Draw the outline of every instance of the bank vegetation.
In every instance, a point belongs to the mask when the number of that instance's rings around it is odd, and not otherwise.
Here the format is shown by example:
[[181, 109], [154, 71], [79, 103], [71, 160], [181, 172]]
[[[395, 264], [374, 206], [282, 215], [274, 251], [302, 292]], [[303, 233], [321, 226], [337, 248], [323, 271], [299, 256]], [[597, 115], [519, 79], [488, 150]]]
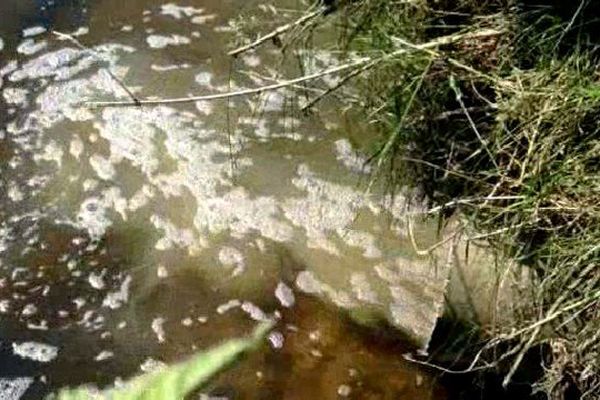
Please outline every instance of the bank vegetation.
[[263, 45], [276, 45], [287, 54], [306, 47], [315, 31], [325, 26], [335, 29], [339, 38], [333, 50], [343, 55], [338, 83], [303, 104], [306, 111], [351, 87], [355, 96], [340, 96], [354, 112], [359, 112], [380, 135], [380, 141], [373, 143], [370, 160], [373, 180], [383, 180], [392, 191], [417, 190], [437, 217], [459, 216], [467, 232], [477, 232], [477, 240], [490, 246], [501, 261], [508, 258], [534, 271], [532, 284], [508, 324], [478, 327], [483, 341], [465, 355], [470, 372], [493, 369], [508, 388], [533, 352], [539, 356], [540, 375], [531, 383], [534, 391], [553, 399], [579, 398], [600, 399], [600, 36], [600, 2], [589, 0], [567, 1], [455, 0], [337, 0], [314, 4], [298, 19], [230, 53], [234, 56]]

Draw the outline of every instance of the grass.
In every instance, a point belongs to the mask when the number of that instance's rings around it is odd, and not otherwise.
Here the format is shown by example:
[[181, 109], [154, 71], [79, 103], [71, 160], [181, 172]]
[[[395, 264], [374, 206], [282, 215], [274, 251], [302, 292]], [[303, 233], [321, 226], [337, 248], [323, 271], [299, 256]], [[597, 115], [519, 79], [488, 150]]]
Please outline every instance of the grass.
[[[534, 272], [534, 284], [507, 327], [481, 327], [486, 340], [473, 367], [491, 366], [504, 376], [505, 386], [525, 367], [522, 362], [533, 351], [541, 351], [544, 374], [534, 387], [552, 399], [579, 398], [600, 399], [600, 71], [598, 38], [600, 3], [591, 1], [441, 0], [340, 0], [333, 19], [342, 32], [336, 48], [377, 60], [344, 80], [359, 90], [360, 97], [345, 97], [348, 103], [363, 114], [382, 137], [373, 146], [371, 162], [375, 167], [373, 179], [382, 179], [396, 192], [412, 188], [423, 194], [423, 199], [443, 217], [459, 215], [469, 232], [476, 231], [497, 253], [500, 261], [508, 256]], [[324, 22], [319, 19], [299, 34], [308, 36]], [[298, 35], [288, 35], [289, 42], [299, 42]]]
[[[537, 283], [530, 301], [521, 306], [512, 326], [486, 331], [491, 343], [504, 345], [504, 383], [508, 385], [530, 349], [545, 349], [545, 377], [535, 385], [552, 399], [563, 399], [569, 392], [597, 399], [600, 392], [600, 200], [600, 83], [598, 62], [584, 32], [570, 33], [577, 19], [576, 13], [565, 19], [549, 13], [553, 8], [526, 13], [515, 4], [472, 2], [453, 3], [413, 2], [403, 5], [388, 1], [363, 1], [349, 37], [359, 34], [368, 45], [388, 51], [398, 42], [420, 43], [434, 40], [441, 35], [492, 28], [502, 33], [482, 40], [464, 40], [370, 71], [371, 76], [362, 79], [372, 89], [364, 106], [383, 136], [373, 158], [382, 176], [396, 188], [418, 187], [431, 205], [441, 207], [443, 215], [460, 214], [478, 233], [494, 233], [486, 240], [502, 255], [508, 255], [535, 270]], [[403, 14], [419, 20], [403, 21], [397, 17]], [[389, 27], [379, 21], [391, 19]], [[384, 10], [396, 4], [397, 11]], [[580, 14], [584, 3], [574, 12]]]

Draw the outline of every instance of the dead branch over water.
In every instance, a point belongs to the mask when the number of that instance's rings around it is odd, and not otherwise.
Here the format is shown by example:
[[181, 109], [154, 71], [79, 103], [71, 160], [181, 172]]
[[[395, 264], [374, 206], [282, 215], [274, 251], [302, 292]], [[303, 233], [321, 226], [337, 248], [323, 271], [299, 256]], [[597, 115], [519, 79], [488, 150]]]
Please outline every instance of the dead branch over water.
[[144, 105], [156, 105], [190, 103], [200, 101], [208, 101], [259, 94], [265, 92], [277, 90], [293, 86], [305, 82], [317, 79], [327, 75], [331, 75], [357, 68], [359, 69], [357, 74], [350, 76], [352, 77], [375, 67], [384, 62], [414, 51], [422, 51], [457, 42], [466, 39], [478, 38], [498, 35], [502, 32], [492, 29], [484, 29], [479, 31], [467, 33], [444, 36], [423, 44], [415, 44], [401, 48], [390, 53], [377, 57], [363, 57], [351, 62], [289, 80], [285, 80], [269, 85], [236, 91], [188, 97], [157, 99], [138, 99], [131, 101], [96, 101], [86, 102], [85, 105], [93, 108], [139, 106]]

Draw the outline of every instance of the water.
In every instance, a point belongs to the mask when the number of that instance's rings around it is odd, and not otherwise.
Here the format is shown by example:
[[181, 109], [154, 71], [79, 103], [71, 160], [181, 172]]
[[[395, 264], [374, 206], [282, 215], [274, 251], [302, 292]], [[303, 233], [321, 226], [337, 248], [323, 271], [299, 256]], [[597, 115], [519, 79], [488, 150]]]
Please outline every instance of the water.
[[[189, 1], [176, 4], [165, 1], [4, 1], [0, 5], [0, 375], [3, 392], [35, 399], [62, 386], [93, 382], [103, 387], [159, 364], [177, 361], [195, 351], [248, 331], [260, 320], [275, 317], [281, 319], [266, 346], [206, 389], [207, 394], [235, 399], [443, 398], [443, 391], [429, 375], [402, 360], [402, 352], [425, 348], [442, 300], [446, 273], [415, 253], [406, 233], [403, 199], [364, 193], [364, 158], [355, 150], [369, 142], [371, 133], [351, 115], [341, 114], [336, 102], [324, 102], [318, 113], [306, 115], [298, 111], [299, 94], [287, 89], [251, 98], [170, 106], [92, 109], [80, 105], [83, 100], [128, 99], [127, 94], [107, 69], [140, 97], [170, 97], [220, 92], [273, 83], [268, 77], [280, 60], [273, 45], [231, 61], [224, 53], [237, 34], [236, 20], [276, 22], [285, 18], [254, 2]], [[424, 224], [415, 230], [422, 248], [436, 241], [433, 227]], [[319, 51], [306, 67], [323, 68], [336, 62], [328, 52]], [[52, 29], [72, 34], [91, 50], [83, 50], [51, 33]], [[274, 5], [284, 14], [299, 4], [282, 1]], [[298, 74], [294, 61], [281, 66], [283, 73]], [[315, 85], [320, 89], [335, 83], [335, 78], [327, 77]], [[256, 23], [258, 32], [272, 28]]]

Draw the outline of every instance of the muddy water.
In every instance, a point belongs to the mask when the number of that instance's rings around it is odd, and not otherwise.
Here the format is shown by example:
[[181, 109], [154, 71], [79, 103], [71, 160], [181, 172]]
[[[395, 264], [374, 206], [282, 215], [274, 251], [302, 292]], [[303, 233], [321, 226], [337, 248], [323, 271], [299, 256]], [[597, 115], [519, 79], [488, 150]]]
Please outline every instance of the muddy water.
[[[275, 9], [254, 2], [190, 1], [174, 4], [167, 1], [3, 1], [0, 7], [0, 386], [6, 398], [38, 398], [59, 387], [90, 382], [104, 386], [164, 363], [174, 362], [198, 350], [250, 330], [258, 321], [274, 317], [280, 321], [265, 348], [217, 380], [202, 396], [236, 399], [333, 399], [343, 397], [362, 399], [443, 398], [443, 392], [427, 374], [402, 360], [401, 353], [426, 346], [444, 290], [445, 273], [414, 253], [403, 222], [404, 199], [364, 193], [364, 160], [356, 150], [369, 141], [369, 132], [331, 101], [311, 116], [298, 111], [302, 96], [287, 89], [250, 98], [172, 106], [91, 109], [80, 104], [86, 100], [128, 99], [128, 95], [109, 71], [140, 97], [150, 98], [221, 92], [268, 84], [276, 74], [300, 74], [296, 62], [281, 63], [274, 45], [231, 61], [224, 52], [236, 38], [240, 20], [263, 31], [292, 16], [297, 2], [277, 2]], [[323, 50], [306, 60], [304, 71], [330, 66], [336, 60]], [[423, 224], [415, 232], [422, 247], [435, 241], [434, 228]], [[51, 33], [52, 29], [70, 33], [89, 49], [85, 50]], [[335, 77], [314, 83], [317, 91], [335, 83]]]

